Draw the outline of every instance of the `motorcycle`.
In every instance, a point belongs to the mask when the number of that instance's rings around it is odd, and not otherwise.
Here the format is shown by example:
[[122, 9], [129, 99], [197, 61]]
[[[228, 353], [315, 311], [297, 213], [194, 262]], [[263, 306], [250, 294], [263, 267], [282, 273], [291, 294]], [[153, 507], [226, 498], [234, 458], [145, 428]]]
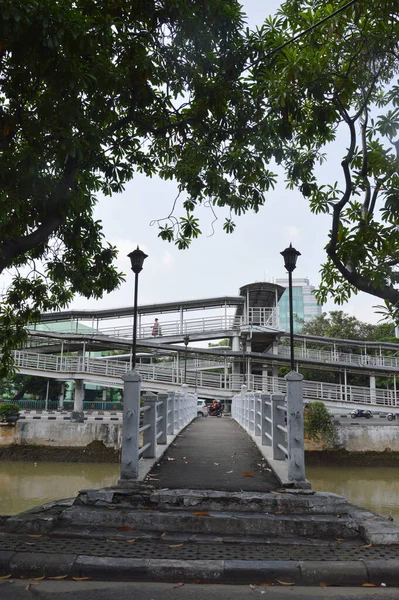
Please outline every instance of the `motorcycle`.
[[392, 421], [396, 419], [396, 415], [394, 413], [390, 412], [391, 413], [388, 413], [386, 417], [388, 419], [386, 420]]
[[211, 406], [208, 407], [208, 415], [211, 416], [215, 416], [219, 418], [222, 417], [223, 411], [223, 405], [219, 405], [219, 407], [214, 409], [213, 410]]
[[362, 409], [355, 409], [351, 411], [351, 418], [353, 419], [363, 417], [367, 419], [370, 419], [372, 416], [372, 414], [370, 410]]

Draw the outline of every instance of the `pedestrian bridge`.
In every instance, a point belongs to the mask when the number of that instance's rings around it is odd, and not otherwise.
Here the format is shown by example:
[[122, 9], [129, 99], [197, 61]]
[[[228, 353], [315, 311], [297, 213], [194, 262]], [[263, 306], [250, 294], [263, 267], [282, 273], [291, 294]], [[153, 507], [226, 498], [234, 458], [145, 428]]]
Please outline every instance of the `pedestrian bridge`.
[[[173, 362], [167, 363], [138, 364], [137, 369], [142, 378], [142, 389], [157, 392], [179, 391], [184, 380], [184, 373], [186, 369], [186, 384], [202, 398], [214, 398], [229, 399], [245, 385], [254, 392], [273, 393], [286, 393], [286, 382], [284, 378], [267, 375], [242, 375], [228, 372], [224, 367], [225, 362], [213, 362], [213, 368], [222, 371], [218, 373], [209, 371], [211, 364], [207, 360], [205, 365], [194, 361], [186, 368], [177, 368]], [[130, 370], [129, 362], [113, 359], [63, 356], [24, 351], [14, 351], [15, 365], [20, 374], [40, 376], [65, 381], [79, 380], [107, 387], [123, 388], [122, 376]], [[303, 380], [303, 395], [304, 401], [320, 400], [333, 403], [365, 403], [378, 406], [382, 408], [395, 406], [395, 397], [394, 390], [380, 389], [373, 390], [367, 387], [354, 386]]]

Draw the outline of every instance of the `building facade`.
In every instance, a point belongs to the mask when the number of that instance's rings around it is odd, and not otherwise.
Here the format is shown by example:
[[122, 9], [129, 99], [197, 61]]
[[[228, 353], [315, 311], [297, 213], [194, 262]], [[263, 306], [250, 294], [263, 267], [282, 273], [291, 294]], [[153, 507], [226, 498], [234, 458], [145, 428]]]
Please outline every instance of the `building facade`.
[[[322, 305], [318, 304], [314, 292], [314, 286], [310, 285], [309, 281], [306, 277], [305, 279], [292, 279], [293, 291], [294, 333], [299, 333], [303, 325], [301, 321], [307, 322], [322, 314]], [[284, 279], [275, 279], [276, 284], [287, 288], [281, 297], [278, 304], [278, 309], [279, 328], [288, 332], [290, 327], [289, 318], [289, 293], [288, 288], [289, 282], [288, 278]]]

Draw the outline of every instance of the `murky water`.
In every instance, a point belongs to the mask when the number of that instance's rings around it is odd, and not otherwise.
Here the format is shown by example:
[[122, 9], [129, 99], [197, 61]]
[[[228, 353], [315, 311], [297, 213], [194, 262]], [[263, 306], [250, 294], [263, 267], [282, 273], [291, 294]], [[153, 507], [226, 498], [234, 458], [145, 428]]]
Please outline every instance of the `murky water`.
[[80, 489], [102, 487], [113, 485], [118, 481], [121, 467], [117, 464], [73, 463], [52, 463], [10, 462], [0, 462], [0, 515], [15, 514], [33, 507], [55, 499], [69, 498], [75, 496]]
[[[66, 463], [50, 463], [0, 462], [0, 515], [15, 514], [52, 500], [73, 497], [80, 489], [110, 486], [116, 483], [119, 478], [120, 468], [118, 464]], [[315, 490], [335, 492], [344, 496], [352, 503], [366, 507], [380, 514], [391, 516], [399, 523], [399, 469], [395, 467], [384, 468], [376, 467], [371, 468], [367, 467], [307, 467], [307, 476]]]
[[330, 491], [342, 495], [351, 503], [368, 508], [380, 514], [393, 517], [395, 521], [399, 522], [399, 468], [395, 467], [341, 467], [308, 467], [305, 472], [315, 491]]

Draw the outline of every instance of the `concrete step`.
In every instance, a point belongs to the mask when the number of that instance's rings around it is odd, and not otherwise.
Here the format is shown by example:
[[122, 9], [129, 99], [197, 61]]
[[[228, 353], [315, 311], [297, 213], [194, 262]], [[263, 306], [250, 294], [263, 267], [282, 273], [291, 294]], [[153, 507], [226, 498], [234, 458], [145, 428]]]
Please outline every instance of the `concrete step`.
[[294, 513], [299, 515], [328, 514], [336, 515], [346, 513], [348, 509], [348, 503], [343, 496], [327, 492], [315, 492], [307, 490], [285, 490], [261, 493], [247, 492], [230, 492], [209, 490], [167, 489], [158, 490], [148, 486], [143, 485], [135, 489], [116, 487], [88, 490], [82, 490], [75, 501], [75, 505], [111, 507], [115, 506], [120, 507], [151, 510], [188, 510], [220, 512], [238, 511], [244, 513]]
[[322, 539], [333, 539], [337, 538], [348, 539], [358, 537], [358, 529], [354, 520], [349, 515], [324, 515], [316, 514], [308, 515], [292, 514], [262, 513], [234, 511], [230, 512], [194, 510], [156, 510], [134, 509], [123, 507], [106, 508], [91, 506], [76, 505], [64, 511], [56, 526], [66, 528], [75, 527], [101, 529], [106, 522], [108, 528], [129, 527], [133, 530], [163, 532], [177, 532], [189, 534], [272, 537], [304, 537]]

